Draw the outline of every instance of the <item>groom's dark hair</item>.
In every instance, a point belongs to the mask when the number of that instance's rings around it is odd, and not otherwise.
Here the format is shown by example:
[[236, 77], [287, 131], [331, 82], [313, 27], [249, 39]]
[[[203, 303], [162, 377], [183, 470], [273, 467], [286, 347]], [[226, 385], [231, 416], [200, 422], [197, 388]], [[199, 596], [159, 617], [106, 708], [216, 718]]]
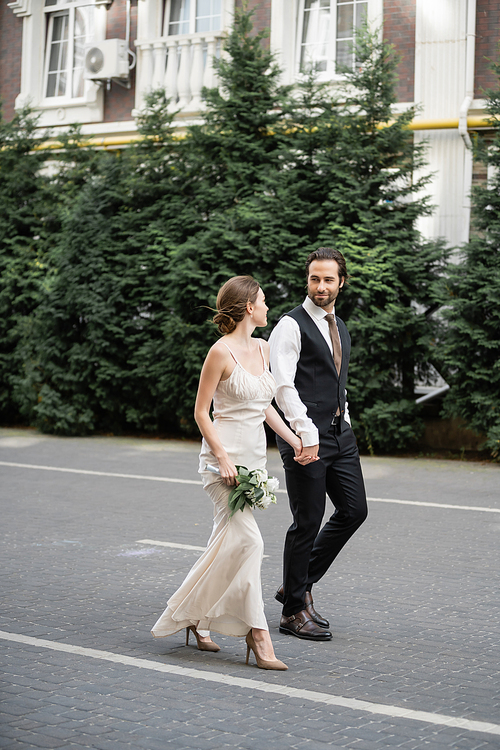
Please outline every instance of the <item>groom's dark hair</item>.
[[334, 260], [338, 263], [339, 269], [339, 274], [344, 280], [344, 286], [348, 284], [348, 280], [349, 276], [347, 272], [346, 261], [341, 252], [333, 248], [321, 247], [311, 253], [306, 260], [306, 279], [309, 275], [309, 268], [311, 263], [316, 260]]

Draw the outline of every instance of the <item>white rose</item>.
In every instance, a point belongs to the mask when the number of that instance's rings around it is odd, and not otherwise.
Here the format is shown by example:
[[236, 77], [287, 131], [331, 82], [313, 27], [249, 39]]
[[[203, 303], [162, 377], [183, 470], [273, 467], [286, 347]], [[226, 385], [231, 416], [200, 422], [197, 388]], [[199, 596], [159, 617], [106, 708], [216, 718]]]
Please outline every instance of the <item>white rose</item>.
[[272, 502], [274, 501], [273, 496], [266, 493], [260, 498], [259, 503], [259, 507], [264, 508], [262, 509], [267, 509]]
[[279, 488], [279, 480], [275, 477], [269, 477], [267, 483], [267, 491], [272, 494], [274, 494]]
[[259, 469], [255, 469], [253, 473], [258, 483], [258, 486], [266, 482], [268, 478], [268, 474], [266, 470]]

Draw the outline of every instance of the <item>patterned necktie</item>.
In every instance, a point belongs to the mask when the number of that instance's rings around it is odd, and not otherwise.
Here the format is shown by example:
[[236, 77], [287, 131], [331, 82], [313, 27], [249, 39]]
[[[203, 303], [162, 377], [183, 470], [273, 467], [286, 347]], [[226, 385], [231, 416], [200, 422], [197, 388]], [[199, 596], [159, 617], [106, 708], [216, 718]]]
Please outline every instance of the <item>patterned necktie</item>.
[[330, 336], [332, 343], [334, 363], [338, 374], [340, 375], [342, 357], [340, 340], [334, 314], [328, 314], [324, 316], [328, 324]]

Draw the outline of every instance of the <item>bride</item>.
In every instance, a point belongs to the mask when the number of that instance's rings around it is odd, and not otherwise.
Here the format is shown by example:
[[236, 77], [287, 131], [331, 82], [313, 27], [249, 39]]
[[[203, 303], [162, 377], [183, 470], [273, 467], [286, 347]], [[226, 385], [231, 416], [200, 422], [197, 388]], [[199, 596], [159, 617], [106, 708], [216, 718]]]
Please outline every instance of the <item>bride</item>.
[[[263, 606], [260, 573], [263, 551], [263, 541], [252, 510], [248, 505], [230, 517], [228, 499], [232, 488], [236, 485], [237, 464], [250, 469], [264, 469], [266, 464], [266, 443], [264, 421], [294, 449], [296, 460], [301, 463], [302, 442], [283, 422], [271, 403], [275, 393], [275, 382], [269, 370], [269, 346], [266, 341], [252, 337], [254, 330], [267, 324], [267, 307], [264, 294], [258, 283], [250, 276], [236, 276], [226, 282], [219, 291], [214, 320], [223, 336], [209, 351], [202, 369], [195, 408], [195, 418], [203, 437], [199, 468], [206, 491], [214, 504], [213, 529], [206, 550], [193, 567], [180, 587], [168, 601], [168, 606], [152, 629], [153, 636], [164, 637], [186, 628], [186, 645], [192, 631], [201, 651], [219, 651], [220, 647], [211, 640], [210, 631], [247, 638], [247, 665], [252, 650], [259, 668], [285, 670], [287, 666], [275, 657]], [[212, 473], [206, 466], [217, 467], [219, 474]], [[213, 400], [213, 421], [209, 416]]]

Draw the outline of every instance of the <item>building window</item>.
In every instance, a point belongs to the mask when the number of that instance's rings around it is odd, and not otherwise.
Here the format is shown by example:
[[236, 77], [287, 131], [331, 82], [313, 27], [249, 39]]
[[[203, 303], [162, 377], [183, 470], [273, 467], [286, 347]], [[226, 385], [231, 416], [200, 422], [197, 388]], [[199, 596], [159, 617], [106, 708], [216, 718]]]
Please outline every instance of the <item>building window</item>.
[[312, 70], [318, 73], [326, 73], [329, 77], [334, 74], [342, 67], [352, 67], [354, 63], [353, 47], [356, 31], [367, 18], [368, 0], [303, 0], [301, 11], [301, 26], [299, 30], [300, 46], [300, 71], [304, 73]]
[[94, 36], [95, 12], [94, 6], [89, 4], [89, 0], [45, 0], [45, 20], [46, 32], [44, 94], [46, 98], [76, 99], [84, 97], [84, 89], [83, 66], [85, 45], [89, 43]]
[[219, 31], [222, 26], [222, 0], [167, 0], [165, 4], [164, 20], [164, 35], [170, 35], [189, 34], [197, 32], [202, 32]]

